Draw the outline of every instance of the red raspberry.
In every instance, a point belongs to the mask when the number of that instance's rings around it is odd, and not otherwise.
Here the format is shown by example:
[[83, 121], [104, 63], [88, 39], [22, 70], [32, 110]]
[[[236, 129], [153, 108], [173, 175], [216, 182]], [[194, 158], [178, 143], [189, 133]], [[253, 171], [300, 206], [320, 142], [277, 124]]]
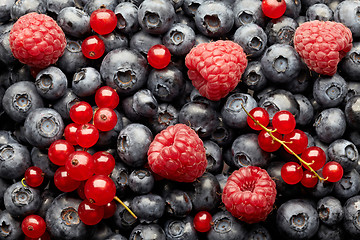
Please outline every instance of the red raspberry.
[[152, 171], [161, 176], [168, 179], [181, 182], [193, 182], [205, 172], [207, 165], [206, 155], [202, 140], [199, 137], [196, 132], [186, 125], [182, 124], [177, 124], [173, 126], [170, 126], [156, 135], [148, 150], [148, 162]]
[[296, 50], [310, 69], [320, 74], [329, 75], [331, 76], [335, 74], [337, 70], [337, 66], [340, 61], [352, 47], [352, 33], [346, 26], [340, 23], [328, 21], [320, 21], [316, 20], [314, 21], [306, 22], [300, 25], [296, 30], [294, 37], [294, 46]]
[[217, 101], [226, 96], [229, 92], [233, 90], [241, 80], [241, 77], [247, 65], [247, 61], [246, 56], [241, 46], [234, 42], [229, 41], [217, 40], [219, 41], [199, 44], [188, 53], [185, 59], [185, 63], [188, 69], [188, 75], [195, 88], [198, 89], [201, 95], [211, 100]]
[[258, 167], [252, 166], [243, 167], [238, 170], [234, 171], [228, 179], [223, 191], [222, 200], [227, 210], [235, 217], [245, 222], [250, 224], [263, 221], [267, 218], [268, 214], [272, 211], [276, 196], [276, 184], [270, 177], [266, 171]]
[[33, 12], [20, 17], [11, 29], [9, 40], [12, 53], [19, 61], [32, 67], [40, 68], [44, 68], [52, 64], [54, 64], [63, 53], [66, 46], [66, 41], [64, 32], [62, 30], [52, 18], [44, 14], [40, 14]]

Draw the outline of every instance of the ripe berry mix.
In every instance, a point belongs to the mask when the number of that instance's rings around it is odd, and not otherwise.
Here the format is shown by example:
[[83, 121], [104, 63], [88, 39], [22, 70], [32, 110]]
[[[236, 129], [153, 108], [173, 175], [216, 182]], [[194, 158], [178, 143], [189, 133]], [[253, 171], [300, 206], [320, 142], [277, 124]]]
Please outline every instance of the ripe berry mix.
[[248, 239], [360, 239], [360, 161], [359, 157], [360, 137], [360, 61], [358, 9], [360, 2], [353, 0], [314, 1], [310, 0], [130, 0], [77, 1], [43, 0], [22, 1], [4, 0], [0, 3], [0, 213], [0, 239], [122, 240], [129, 239], [243, 240]]

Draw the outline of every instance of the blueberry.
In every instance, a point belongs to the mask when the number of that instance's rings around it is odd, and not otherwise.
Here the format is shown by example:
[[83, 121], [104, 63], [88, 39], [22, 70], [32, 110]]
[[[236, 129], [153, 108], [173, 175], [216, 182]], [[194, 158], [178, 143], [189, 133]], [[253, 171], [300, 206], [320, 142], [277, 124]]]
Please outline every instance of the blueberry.
[[165, 33], [162, 39], [163, 44], [169, 49], [170, 53], [174, 56], [183, 56], [190, 52], [191, 48], [194, 46], [195, 42], [195, 33], [193, 29], [187, 25], [180, 23], [175, 23], [177, 24], [173, 24], [171, 28]]
[[2, 178], [0, 178], [0, 206], [4, 206], [4, 194], [6, 190], [10, 185], [10, 182], [7, 181]]
[[261, 59], [262, 68], [267, 78], [271, 81], [275, 83], [286, 83], [297, 77], [299, 75], [302, 65], [301, 60], [298, 54], [292, 46], [285, 44], [274, 44], [265, 50], [265, 51]]
[[360, 81], [360, 72], [359, 68], [360, 62], [360, 42], [353, 42], [353, 45], [349, 52], [346, 54], [340, 63], [340, 67], [342, 71], [346, 74], [351, 81]]
[[[0, 31], [1, 29], [0, 38], [0, 52], [1, 56], [2, 56], [0, 61], [1, 61], [7, 65], [8, 66], [12, 66], [15, 64], [16, 60], [12, 53], [10, 46], [9, 37], [9, 35], [13, 25], [13, 23], [7, 23], [9, 24], [0, 25]], [[2, 12], [0, 11], [1, 12], [0, 15]]]
[[165, 203], [164, 199], [160, 196], [155, 194], [151, 194], [139, 195], [134, 197], [131, 204], [132, 209], [135, 214], [138, 218], [141, 223], [150, 223], [155, 221], [161, 218], [164, 213], [165, 209]]
[[64, 7], [66, 8], [62, 8], [57, 17], [57, 22], [64, 32], [66, 34], [73, 37], [78, 38], [89, 35], [91, 33], [90, 20], [90, 16], [84, 11], [80, 9], [73, 7]]
[[286, 6], [286, 10], [284, 14], [284, 15], [292, 18], [295, 19], [299, 17], [300, 12], [302, 5], [300, 1], [294, 0], [285, 0]]
[[[115, 227], [125, 231], [132, 230], [138, 223], [136, 219], [124, 208], [121, 204], [117, 203], [117, 207], [115, 212], [112, 218], [113, 224], [114, 222]], [[129, 199], [122, 199], [123, 203], [128, 207], [131, 209], [132, 209], [131, 202], [133, 200]]]
[[45, 218], [47, 229], [51, 235], [55, 239], [70, 240], [81, 239], [85, 239], [91, 236], [93, 231], [92, 230], [93, 228], [84, 224], [80, 219], [77, 211], [78, 207], [82, 200], [74, 197], [67, 193], [63, 193], [55, 198], [46, 213], [46, 217]]
[[70, 89], [68, 88], [62, 98], [57, 101], [56, 102], [53, 106], [54, 110], [56, 110], [61, 116], [64, 120], [70, 120], [70, 117], [69, 112], [71, 107], [76, 103], [80, 101], [79, 97]]
[[217, 178], [217, 179], [219, 183], [220, 187], [220, 192], [222, 193], [226, 183], [229, 176], [229, 175], [225, 173], [226, 174], [221, 173], [214, 176]]
[[310, 124], [312, 122], [314, 115], [314, 110], [312, 105], [308, 98], [307, 99], [304, 95], [298, 94], [296, 94], [294, 95], [295, 99], [299, 105], [299, 113], [296, 119], [296, 123], [303, 126]]
[[344, 205], [344, 216], [343, 225], [345, 232], [354, 238], [359, 238], [360, 236], [360, 223], [358, 220], [360, 216], [360, 209], [359, 211], [360, 205], [360, 195], [359, 195], [352, 197], [347, 200]]
[[261, 63], [258, 61], [250, 61], [247, 66], [242, 76], [242, 80], [248, 88], [255, 91], [258, 91], [263, 90], [267, 83], [267, 80], [264, 73], [262, 69]]
[[116, 15], [117, 19], [117, 28], [120, 32], [125, 33], [134, 33], [138, 30], [139, 26], [138, 19], [138, 8], [134, 3], [128, 2], [120, 2], [116, 7], [114, 11]]
[[262, 27], [264, 26], [265, 20], [265, 16], [263, 13], [261, 6], [261, 2], [257, 1], [247, 0], [236, 0], [233, 11], [234, 13], [234, 22], [236, 27], [239, 27], [246, 24], [253, 23], [254, 23]]
[[297, 22], [292, 18], [284, 16], [281, 17], [273, 20], [268, 23], [266, 27], [266, 33], [268, 36], [268, 41], [269, 45], [272, 45], [277, 43], [280, 44], [284, 44], [293, 45], [293, 39], [295, 32], [296, 28], [299, 26]]
[[338, 225], [332, 226], [328, 226], [324, 224], [320, 224], [319, 231], [318, 229], [317, 235], [317, 239], [320, 240], [326, 240], [330, 239], [335, 240], [340, 240], [345, 239], [345, 233], [343, 229]]
[[175, 19], [175, 11], [173, 6], [170, 1], [164, 0], [144, 0], [140, 5], [138, 9], [138, 20], [139, 24], [143, 30], [149, 33], [154, 34], [162, 34], [168, 31], [173, 23]]
[[158, 105], [157, 112], [149, 121], [150, 123], [150, 128], [152, 129], [154, 133], [158, 133], [163, 130], [167, 128], [169, 126], [174, 125], [178, 123], [178, 110], [172, 105], [167, 103], [163, 103]]
[[310, 73], [307, 68], [302, 67], [299, 74], [296, 78], [291, 81], [286, 83], [284, 87], [287, 90], [293, 93], [293, 94], [300, 93], [306, 93], [306, 92], [308, 89], [310, 84], [312, 84], [312, 79]]
[[10, 14], [10, 10], [15, 2], [15, 0], [5, 0], [0, 3], [0, 22], [3, 23], [4, 23], [10, 20], [11, 18]]
[[243, 49], [246, 54], [249, 58], [255, 58], [261, 56], [264, 51], [266, 47], [267, 41], [267, 36], [264, 31], [261, 27], [253, 23], [250, 23], [239, 27], [236, 31], [234, 35], [234, 42], [238, 43]]
[[16, 179], [22, 176], [25, 172], [27, 168], [31, 166], [30, 153], [26, 147], [18, 143], [11, 143], [5, 144], [0, 146], [0, 174], [1, 178], [8, 179]]
[[182, 7], [184, 11], [188, 16], [193, 17], [194, 17], [196, 12], [200, 5], [206, 1], [208, 0], [184, 0]]
[[15, 136], [11, 131], [1, 130], [0, 131], [0, 145], [5, 145], [11, 143], [18, 143], [18, 142]]
[[[186, 13], [182, 10], [183, 11], [176, 11], [176, 18], [175, 22], [177, 23], [184, 24], [188, 26], [194, 30], [196, 30], [196, 26], [194, 21], [192, 20], [194, 19], [185, 14]], [[205, 35], [204, 37], [206, 38]], [[202, 34], [201, 36], [203, 36]]]
[[114, 31], [106, 35], [99, 35], [99, 38], [102, 39], [105, 45], [105, 54], [106, 54], [115, 49], [120, 48], [124, 48], [128, 47], [129, 43], [127, 36], [122, 33], [118, 33], [117, 31]]
[[231, 162], [228, 163], [230, 166], [239, 168], [246, 166], [252, 166], [265, 167], [269, 163], [270, 159], [270, 153], [264, 151], [259, 147], [258, 142], [258, 135], [253, 133], [249, 133], [241, 135], [235, 139], [232, 145], [231, 150]]
[[345, 103], [346, 104], [350, 98], [356, 95], [360, 95], [360, 82], [356, 82], [352, 81], [351, 82], [347, 82], [348, 88], [347, 94], [343, 103], [343, 104]]
[[210, 240], [242, 240], [246, 237], [247, 231], [245, 225], [241, 222], [235, 218], [227, 211], [219, 211], [212, 216], [212, 220], [214, 224], [213, 223], [210, 230], [207, 234], [207, 239]]
[[114, 234], [110, 236], [105, 239], [106, 240], [127, 240], [127, 238], [120, 234]]
[[147, 60], [139, 53], [133, 50], [123, 48], [119, 48], [109, 52], [104, 58], [101, 64], [100, 71], [101, 77], [107, 83], [105, 84], [115, 89], [120, 94], [128, 94], [133, 93], [138, 90], [146, 83], [147, 67]]
[[17, 122], [21, 122], [25, 120], [30, 111], [44, 106], [43, 101], [41, 97], [37, 91], [34, 83], [27, 81], [22, 81], [13, 84], [6, 90], [4, 96], [2, 100], [2, 104], [3, 108], [7, 114], [11, 117], [11, 119]]
[[105, 6], [106, 8], [111, 10], [114, 11], [116, 6], [117, 6], [118, 2], [117, 0], [87, 0], [85, 6], [84, 5], [84, 9], [90, 16], [92, 12], [100, 8], [102, 7], [100, 6]]
[[215, 142], [208, 140], [207, 140], [203, 142], [206, 153], [206, 156], [208, 164], [206, 170], [211, 173], [213, 174], [217, 174], [221, 172], [223, 169], [222, 150]]
[[354, 38], [356, 38], [360, 36], [360, 23], [356, 20], [358, 15], [358, 9], [360, 5], [360, 2], [356, 1], [344, 1], [340, 3], [339, 3], [334, 12], [334, 20], [337, 22], [343, 23], [344, 25], [350, 29], [352, 33]]
[[195, 42], [194, 46], [195, 46], [201, 43], [206, 43], [210, 42], [210, 39], [207, 37], [201, 34], [196, 34], [195, 38]]
[[243, 108], [244, 107], [248, 112], [252, 110], [254, 108], [258, 106], [256, 101], [251, 95], [242, 93], [235, 93], [227, 97], [226, 102], [221, 110], [221, 115], [223, 120], [225, 124], [233, 128], [237, 128], [241, 129], [247, 127], [247, 115]]
[[52, 191], [48, 189], [45, 189], [41, 194], [41, 200], [42, 200], [40, 208], [38, 210], [38, 215], [45, 219], [47, 210], [48, 210], [56, 196], [56, 194]]
[[309, 7], [306, 12], [306, 20], [309, 21], [317, 20], [324, 21], [329, 21], [333, 19], [333, 12], [330, 7], [325, 4], [321, 3], [317, 4], [315, 4]]
[[126, 97], [126, 98], [122, 100], [121, 104], [125, 115], [132, 121], [135, 122], [141, 122], [142, 118], [141, 115], [136, 112], [134, 107], [133, 94], [132, 96]]
[[[115, 234], [114, 233], [110, 227], [106, 223], [102, 221], [94, 227], [96, 227], [96, 229], [94, 233], [91, 237], [91, 240], [102, 240], [106, 239], [111, 236]], [[120, 240], [124, 240], [121, 238], [120, 238]], [[119, 236], [122, 237], [121, 235]]]
[[333, 191], [334, 196], [341, 199], [347, 199], [358, 194], [360, 190], [360, 175], [354, 168], [353, 170], [349, 172], [344, 174], [341, 179], [337, 182], [335, 184]]
[[276, 221], [276, 225], [279, 231], [282, 235], [288, 239], [309, 239], [315, 235], [319, 227], [319, 219], [318, 214], [315, 208], [307, 201], [303, 199], [291, 199], [280, 206], [277, 212]]
[[129, 187], [134, 193], [139, 194], [146, 194], [150, 192], [153, 189], [155, 180], [154, 181], [154, 177], [150, 171], [146, 169], [142, 169], [138, 170], [133, 170], [129, 176]]
[[148, 89], [144, 89], [137, 91], [133, 96], [133, 107], [135, 112], [139, 115], [143, 117], [151, 117], [155, 115], [157, 113], [158, 103], [151, 91]]
[[130, 235], [129, 240], [135, 240], [139, 239], [146, 240], [165, 240], [166, 238], [166, 236], [164, 230], [157, 224], [139, 224], [133, 229]]
[[41, 205], [41, 200], [40, 196], [41, 196], [40, 190], [28, 186], [24, 187], [22, 182], [16, 182], [7, 188], [4, 194], [4, 204], [7, 211], [14, 217], [23, 217], [33, 213], [37, 212]]
[[46, 1], [47, 5], [47, 8], [48, 12], [53, 12], [51, 13], [59, 14], [59, 12], [63, 9], [67, 7], [75, 7], [76, 3], [75, 4], [76, 0], [48, 0]]
[[31, 151], [31, 160], [33, 164], [33, 165], [38, 167], [45, 173], [45, 177], [50, 179], [53, 178], [54, 175], [56, 170], [57, 170], [58, 166], [54, 164], [49, 160], [47, 151], [43, 149], [38, 149], [40, 148], [33, 147]]
[[8, 211], [5, 210], [0, 212], [0, 235], [2, 239], [11, 240], [16, 240], [20, 239], [23, 235], [23, 233], [21, 227], [21, 222], [17, 219], [12, 216]]
[[262, 225], [258, 223], [259, 224], [253, 224], [244, 239], [245, 240], [270, 240], [272, 239], [270, 234], [268, 230]]
[[314, 188], [308, 189], [309, 192], [311, 196], [312, 196], [315, 198], [322, 198], [332, 193], [333, 189], [334, 189], [335, 183], [330, 182], [326, 181], [318, 181], [318, 182]]
[[170, 1], [173, 5], [175, 10], [176, 10], [182, 6], [184, 2], [184, 0], [170, 0]]
[[326, 143], [330, 143], [337, 139], [341, 138], [344, 133], [346, 129], [346, 121], [344, 112], [341, 109], [337, 108], [329, 108], [320, 112], [316, 118], [314, 124], [315, 130], [317, 135], [320, 140]]
[[131, 49], [137, 50], [137, 51], [146, 56], [148, 52], [149, 49], [153, 46], [158, 44], [162, 44], [162, 39], [157, 35], [153, 35], [148, 33], [143, 30], [135, 33], [131, 38], [129, 44]]
[[187, 216], [192, 210], [193, 206], [190, 198], [188, 194], [182, 190], [174, 189], [175, 190], [170, 190], [165, 196], [165, 212], [168, 216], [178, 218], [183, 218]]
[[50, 66], [45, 69], [40, 71], [37, 75], [36, 77], [35, 84], [37, 90], [41, 97], [42, 97], [49, 100], [56, 100], [60, 98], [64, 95], [68, 85], [68, 82], [66, 76], [60, 69], [56, 67]]
[[24, 123], [25, 132], [25, 136], [28, 142], [34, 146], [40, 148], [44, 148], [50, 146], [52, 142], [61, 138], [63, 134], [64, 130], [64, 123], [59, 113], [53, 109], [49, 108], [39, 108], [30, 112], [26, 119]]
[[344, 211], [341, 203], [337, 198], [330, 196], [328, 196], [321, 199], [317, 202], [317, 209], [319, 216], [319, 218], [324, 224], [332, 226], [337, 224], [341, 222], [344, 216]]
[[343, 139], [338, 139], [336, 140], [330, 144], [327, 150], [327, 155], [330, 161], [335, 161], [339, 163], [340, 163], [343, 168], [344, 172], [349, 172], [356, 167], [358, 159], [359, 159], [359, 154], [357, 149], [355, 145], [351, 142], [347, 140]]
[[351, 127], [357, 130], [360, 130], [360, 108], [359, 110], [360, 102], [360, 95], [356, 95], [352, 97], [346, 102], [346, 103], [344, 111], [345, 112], [346, 120], [350, 127]]
[[189, 217], [187, 217], [183, 219], [170, 219], [165, 222], [164, 226], [164, 230], [166, 235], [166, 239], [169, 240], [197, 240], [198, 238], [196, 232], [196, 231], [193, 225], [193, 220]]
[[82, 68], [74, 74], [72, 81], [72, 89], [75, 94], [80, 97], [86, 97], [95, 94], [96, 90], [101, 87], [102, 82], [100, 73], [94, 68], [90, 67], [84, 67], [86, 68]]
[[189, 101], [191, 102], [195, 102], [202, 103], [212, 106], [210, 107], [214, 109], [219, 109], [220, 105], [220, 101], [212, 101], [201, 95], [197, 88], [193, 88], [191, 92], [189, 97], [190, 97]]
[[22, 1], [17, 1], [15, 2], [10, 10], [10, 14], [12, 19], [17, 19], [26, 14], [31, 12], [35, 12], [45, 14], [46, 12], [46, 2], [41, 0], [20, 0]]
[[225, 124], [222, 118], [220, 116], [219, 119], [220, 120], [219, 124], [211, 135], [210, 140], [214, 141], [216, 143], [220, 146], [223, 147], [231, 145], [234, 135], [234, 130]]
[[334, 74], [336, 75], [330, 77], [326, 76], [320, 77], [316, 80], [313, 86], [313, 96], [316, 101], [321, 105], [326, 108], [338, 106], [344, 99], [347, 93], [347, 84], [345, 80], [338, 74]]
[[121, 162], [120, 161], [116, 161], [115, 166], [112, 172], [111, 171], [110, 177], [114, 182], [116, 186], [117, 194], [120, 195], [124, 195], [129, 185], [129, 175], [127, 167]]

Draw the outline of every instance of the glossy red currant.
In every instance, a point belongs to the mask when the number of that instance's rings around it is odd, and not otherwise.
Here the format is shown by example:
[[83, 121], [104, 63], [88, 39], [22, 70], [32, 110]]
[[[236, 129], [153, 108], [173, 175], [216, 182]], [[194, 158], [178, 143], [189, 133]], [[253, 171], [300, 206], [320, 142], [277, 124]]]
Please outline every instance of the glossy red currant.
[[102, 206], [98, 206], [93, 204], [86, 199], [87, 200], [83, 200], [79, 205], [78, 210], [78, 214], [80, 219], [84, 224], [89, 225], [95, 225], [101, 221], [104, 215], [104, 207]]
[[298, 163], [294, 162], [286, 162], [281, 169], [281, 176], [284, 181], [288, 184], [296, 184], [300, 182], [303, 176], [303, 172], [302, 168]]
[[71, 123], [67, 125], [64, 130], [64, 134], [65, 140], [69, 142], [72, 145], [77, 145], [76, 136], [76, 132], [78, 128], [80, 125], [76, 123]]
[[101, 39], [97, 36], [89, 36], [91, 37], [87, 37], [82, 43], [81, 47], [83, 55], [87, 58], [92, 59], [97, 59], [104, 55], [105, 49], [105, 45], [102, 39]]
[[200, 211], [195, 215], [193, 220], [194, 228], [199, 232], [208, 232], [211, 228], [212, 221], [212, 217], [210, 213], [206, 211]]
[[114, 109], [118, 106], [119, 102], [119, 96], [114, 89], [108, 86], [104, 86], [102, 87], [96, 91], [95, 96], [95, 102], [98, 107], [105, 107], [109, 108]]
[[91, 124], [87, 123], [83, 124], [78, 128], [78, 129], [76, 133], [76, 138], [78, 145], [79, 145], [84, 148], [88, 148], [94, 146], [98, 140], [99, 138], [99, 132], [95, 126]]
[[117, 116], [114, 110], [110, 108], [100, 108], [96, 110], [93, 118], [94, 124], [97, 129], [101, 131], [109, 131], [113, 129], [117, 123]]
[[85, 199], [86, 199], [85, 193], [84, 190], [85, 185], [86, 181], [82, 181], [79, 186], [76, 190], [78, 194], [79, 197], [84, 200]]
[[113, 200], [102, 207], [104, 207], [104, 214], [103, 219], [107, 219], [113, 216], [117, 208], [117, 206], [114, 200]]
[[[306, 163], [310, 164], [310, 167], [315, 171], [316, 171], [322, 168], [324, 165], [326, 161], [326, 153], [319, 147], [315, 146], [311, 146], [311, 147], [305, 149], [301, 155], [301, 157]], [[310, 169], [304, 164], [303, 166], [307, 169]]]
[[24, 218], [21, 225], [22, 230], [26, 236], [33, 238], [38, 238], [40, 237], [45, 233], [46, 229], [46, 224], [44, 220], [41, 216], [32, 214]]
[[343, 174], [343, 169], [341, 165], [337, 162], [332, 161], [325, 164], [322, 170], [322, 174], [325, 179], [330, 182], [337, 182], [342, 178]]
[[166, 67], [167, 67], [171, 60], [171, 54], [167, 47], [163, 46], [165, 45], [158, 44], [153, 46], [149, 49], [147, 56], [148, 63], [154, 68], [158, 69], [162, 69]]
[[110, 202], [114, 199], [116, 192], [116, 188], [115, 184], [111, 178], [107, 176], [103, 175], [94, 175], [87, 180], [84, 187], [85, 195], [90, 202], [96, 205], [101, 206], [102, 206]]
[[25, 177], [26, 184], [33, 188], [37, 187], [41, 185], [44, 179], [44, 175], [45, 175], [42, 170], [38, 167], [34, 166], [30, 166], [25, 172], [24, 179]]
[[[261, 149], [267, 152], [272, 152], [276, 151], [281, 147], [281, 143], [280, 143], [272, 138], [270, 134], [267, 131], [263, 130], [259, 133], [258, 138], [258, 143]], [[280, 140], [282, 139], [282, 135], [277, 132], [272, 132], [272, 135], [276, 138]], [[268, 128], [271, 130], [272, 130], [272, 128]]]
[[286, 9], [286, 1], [284, 0], [262, 0], [262, 5], [261, 5], [264, 15], [270, 18], [278, 18], [282, 16], [285, 13]]
[[55, 185], [60, 191], [65, 192], [71, 192], [75, 190], [80, 186], [81, 182], [79, 181], [77, 181], [71, 178], [65, 168], [66, 167], [59, 167], [56, 171], [54, 175], [54, 183]]
[[69, 155], [75, 151], [74, 147], [67, 141], [65, 140], [60, 139], [55, 141], [54, 141], [50, 146], [48, 150], [48, 156], [50, 161], [56, 165], [61, 166], [65, 165], [65, 163]]
[[26, 236], [25, 235], [25, 239], [23, 240], [51, 240], [50, 234], [46, 231], [45, 232], [42, 236], [41, 236], [37, 238], [33, 238]]
[[99, 8], [101, 9], [98, 9], [93, 12], [92, 13], [90, 17], [90, 25], [93, 30], [97, 33], [101, 35], [105, 35], [110, 33], [116, 28], [117, 22], [117, 18], [115, 14], [112, 10], [104, 8]]
[[67, 161], [65, 165], [65, 168], [72, 179], [79, 181], [83, 181], [88, 179], [88, 178], [94, 174], [94, 161], [92, 155], [85, 151], [76, 151], [69, 155], [69, 156]]
[[84, 101], [81, 101], [76, 103], [70, 108], [70, 112], [69, 112], [71, 120], [76, 123], [81, 124], [87, 123], [91, 120], [93, 115], [93, 111], [91, 105], [88, 103]]
[[100, 151], [93, 154], [94, 164], [94, 170], [95, 174], [104, 175], [109, 175], [113, 170], [115, 166], [115, 160], [113, 156], [108, 152], [104, 151]]
[[318, 181], [318, 177], [312, 172], [308, 170], [306, 170], [303, 172], [303, 176], [301, 180], [301, 184], [305, 187], [310, 188], [314, 188], [316, 185]]
[[284, 110], [283, 111], [279, 111], [275, 113], [272, 119], [272, 126], [281, 134], [287, 134], [291, 132], [295, 129], [296, 123], [294, 116], [288, 111]]
[[[301, 154], [306, 148], [308, 144], [308, 138], [306, 134], [303, 131], [296, 129], [290, 133], [283, 136], [283, 140], [286, 144], [293, 152], [297, 154]], [[286, 147], [285, 149], [286, 151], [290, 153], [291, 153]]]
[[[269, 123], [269, 115], [267, 111], [264, 108], [258, 107], [254, 108], [248, 113], [252, 116], [252, 117], [265, 127], [267, 127]], [[254, 129], [255, 130], [262, 130], [262, 127], [255, 122], [248, 116], [247, 118], [247, 122], [250, 128]]]

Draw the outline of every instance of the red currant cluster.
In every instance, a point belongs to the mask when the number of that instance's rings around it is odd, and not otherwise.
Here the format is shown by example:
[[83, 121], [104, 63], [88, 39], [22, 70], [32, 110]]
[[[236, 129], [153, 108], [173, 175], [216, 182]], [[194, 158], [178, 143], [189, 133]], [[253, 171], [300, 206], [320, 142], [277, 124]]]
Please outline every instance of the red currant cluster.
[[[316, 146], [308, 147], [308, 139], [306, 134], [302, 131], [298, 129], [295, 129], [296, 123], [294, 116], [288, 111], [279, 111], [272, 117], [272, 126], [268, 126], [270, 121], [268, 112], [265, 109], [257, 107], [248, 112], [243, 108], [248, 115], [247, 122], [250, 127], [255, 130], [261, 130], [258, 136], [258, 142], [261, 149], [268, 152], [275, 152], [282, 146], [289, 153], [294, 155], [300, 162], [288, 162], [284, 164], [281, 170], [281, 175], [284, 181], [289, 184], [296, 184], [300, 182], [304, 186], [310, 188], [315, 187], [319, 179], [331, 182], [337, 182], [343, 177], [343, 169], [339, 163], [332, 161], [325, 164], [326, 160], [326, 154], [322, 149]], [[322, 169], [322, 178], [316, 171]]]

